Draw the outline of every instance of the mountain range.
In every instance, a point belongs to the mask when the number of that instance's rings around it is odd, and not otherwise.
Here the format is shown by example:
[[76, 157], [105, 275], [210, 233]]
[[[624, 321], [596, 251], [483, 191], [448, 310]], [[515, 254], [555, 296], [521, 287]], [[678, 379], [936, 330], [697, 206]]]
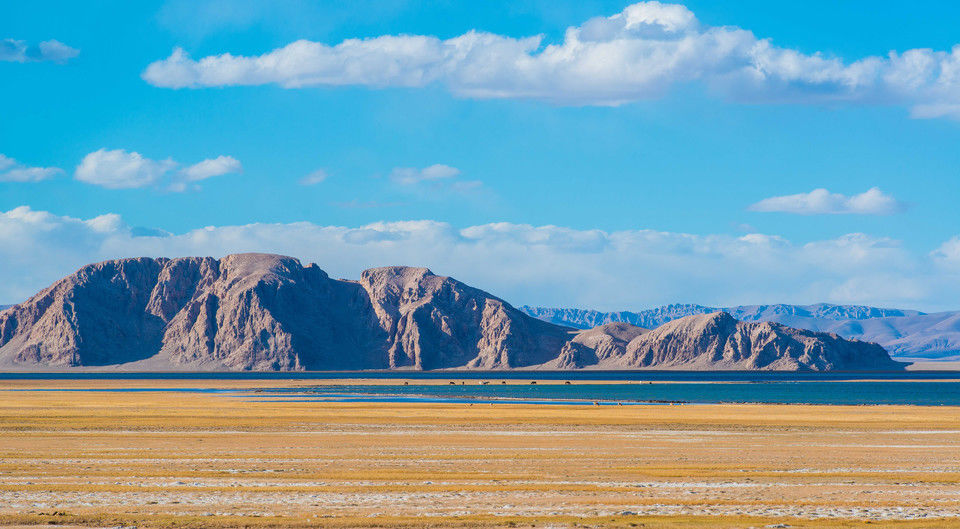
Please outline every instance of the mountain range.
[[6, 369], [232, 370], [505, 369], [655, 369], [892, 370], [903, 368], [876, 344], [769, 322], [740, 321], [724, 311], [706, 311], [671, 320], [653, 329], [624, 322], [605, 324], [583, 331], [535, 318], [490, 294], [424, 268], [394, 266], [365, 270], [358, 280], [332, 279], [315, 264], [305, 266], [295, 258], [266, 254], [237, 254], [218, 259], [209, 257], [119, 259], [85, 266], [24, 302], [0, 311], [0, 366]]
[[537, 318], [556, 324], [585, 329], [613, 322], [623, 322], [643, 327], [652, 328], [685, 316], [723, 311], [739, 320], [754, 322], [774, 322], [800, 329], [833, 333], [846, 338], [879, 343], [896, 358], [906, 360], [960, 360], [960, 312], [927, 313], [909, 310], [877, 308], [865, 306], [820, 304], [808, 305], [790, 305], [782, 304], [739, 306], [722, 308], [691, 304], [674, 304], [636, 312], [603, 312], [592, 310], [522, 306], [518, 309]]

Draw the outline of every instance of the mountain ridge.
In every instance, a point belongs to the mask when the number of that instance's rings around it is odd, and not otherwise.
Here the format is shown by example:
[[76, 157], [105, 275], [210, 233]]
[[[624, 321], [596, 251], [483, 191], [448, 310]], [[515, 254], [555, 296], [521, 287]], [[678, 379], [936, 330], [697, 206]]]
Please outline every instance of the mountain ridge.
[[960, 312], [927, 313], [919, 311], [883, 308], [855, 305], [837, 305], [821, 303], [810, 305], [792, 305], [782, 304], [737, 306], [724, 308], [692, 304], [673, 304], [636, 312], [627, 311], [605, 312], [593, 310], [522, 306], [517, 308], [532, 316], [558, 324], [581, 328], [588, 328], [610, 322], [622, 322], [645, 327], [655, 327], [684, 316], [721, 311], [727, 312], [739, 320], [756, 322], [769, 321], [807, 330], [833, 333], [846, 338], [879, 343], [896, 358], [954, 360], [960, 355]]
[[[585, 332], [533, 318], [496, 296], [424, 268], [395, 266], [365, 270], [358, 280], [332, 279], [315, 264], [304, 265], [295, 258], [269, 254], [235, 254], [218, 259], [207, 257], [120, 259], [87, 265], [21, 303], [0, 312], [0, 366], [7, 368], [94, 368], [136, 370], [271, 370], [476, 369], [480, 370], [613, 367], [625, 369], [671, 368], [688, 369], [782, 369], [787, 370], [900, 369], [877, 344], [844, 340], [836, 336], [778, 326], [740, 322], [723, 313], [687, 316], [671, 324], [677, 332], [649, 331], [624, 324], [610, 324]], [[724, 325], [696, 325], [700, 321], [722, 321]], [[641, 360], [653, 354], [656, 361]]]

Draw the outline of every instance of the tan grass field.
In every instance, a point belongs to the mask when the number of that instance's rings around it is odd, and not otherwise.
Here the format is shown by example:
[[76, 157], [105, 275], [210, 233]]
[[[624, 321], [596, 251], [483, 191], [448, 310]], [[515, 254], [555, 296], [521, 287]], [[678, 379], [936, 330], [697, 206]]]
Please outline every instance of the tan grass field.
[[[298, 384], [290, 381], [171, 380], [89, 381], [0, 381], [0, 525], [58, 525], [166, 527], [648, 527], [762, 527], [780, 524], [799, 527], [960, 527], [960, 407], [738, 405], [654, 406], [574, 406], [281, 402], [256, 401], [248, 395], [256, 388]], [[234, 395], [161, 392], [176, 387], [236, 389]], [[90, 391], [123, 387], [150, 389], [142, 392]], [[64, 387], [76, 391], [37, 391]]]

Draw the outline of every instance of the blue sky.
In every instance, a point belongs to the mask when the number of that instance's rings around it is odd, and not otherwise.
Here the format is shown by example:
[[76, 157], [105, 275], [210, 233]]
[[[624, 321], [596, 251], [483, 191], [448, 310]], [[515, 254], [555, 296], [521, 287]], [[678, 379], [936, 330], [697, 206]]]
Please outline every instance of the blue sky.
[[[818, 302], [889, 304], [932, 310], [957, 307], [960, 221], [960, 94], [958, 8], [947, 3], [809, 2], [797, 3], [692, 1], [674, 5], [619, 2], [279, 2], [170, 0], [166, 2], [23, 2], [3, 6], [0, 28], [0, 104], [0, 171], [0, 206], [1, 272], [12, 281], [0, 290], [0, 301], [16, 302], [87, 261], [133, 255], [282, 251], [315, 262], [335, 275], [354, 277], [365, 267], [396, 263], [426, 266], [491, 290], [514, 302], [633, 309], [669, 302], [733, 303]], [[588, 46], [598, 42], [595, 54], [547, 64], [545, 47], [564, 47], [571, 26]], [[469, 59], [437, 59], [460, 35], [488, 35], [493, 42], [471, 43]], [[616, 40], [651, 52], [641, 60], [600, 46]], [[714, 39], [737, 39], [736, 50], [716, 58]], [[542, 40], [518, 52], [519, 39], [539, 35]], [[265, 68], [261, 59], [274, 51], [282, 65]], [[672, 46], [686, 38], [695, 48], [681, 55]], [[337, 46], [346, 39], [365, 39], [352, 51]], [[913, 62], [893, 60], [909, 50], [919, 50]], [[374, 45], [379, 37], [400, 35], [403, 40]], [[224, 62], [225, 52], [243, 58], [244, 64]], [[290, 47], [304, 38], [307, 51]]]

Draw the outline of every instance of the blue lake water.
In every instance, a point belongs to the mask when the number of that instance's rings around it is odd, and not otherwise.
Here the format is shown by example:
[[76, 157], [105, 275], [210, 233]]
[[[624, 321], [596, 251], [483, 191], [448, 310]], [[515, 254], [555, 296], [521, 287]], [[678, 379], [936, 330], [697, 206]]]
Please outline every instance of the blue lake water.
[[[393, 402], [516, 403], [606, 405], [738, 403], [794, 403], [799, 404], [960, 406], [960, 372], [840, 373], [727, 372], [590, 372], [350, 372], [283, 373], [269, 372], [175, 373], [0, 373], [0, 379], [55, 380], [79, 379], [130, 380], [130, 387], [102, 391], [157, 391], [136, 386], [136, 380], [167, 379], [198, 380], [196, 388], [170, 389], [165, 391], [224, 393], [232, 397], [261, 401], [265, 400], [313, 402]], [[353, 379], [393, 379], [395, 384], [382, 385], [326, 384], [313, 387], [266, 388], [252, 392], [205, 389], [200, 381], [205, 379], [248, 380], [286, 380], [295, 381]], [[502, 383], [519, 378], [555, 382], [550, 384]], [[422, 384], [418, 380], [447, 380], [453, 384]], [[598, 380], [615, 381], [599, 385]], [[555, 381], [571, 381], [566, 385]]]
[[265, 389], [257, 393], [258, 398], [309, 401], [412, 401], [482, 402], [531, 401], [560, 404], [694, 404], [717, 403], [780, 403], [854, 405], [898, 404], [930, 406], [935, 405], [960, 405], [960, 382], [937, 381], [773, 381], [760, 383], [727, 382], [721, 383], [592, 384], [588, 383], [526, 385], [510, 384], [400, 385], [359, 385], [325, 386], [313, 388]]

